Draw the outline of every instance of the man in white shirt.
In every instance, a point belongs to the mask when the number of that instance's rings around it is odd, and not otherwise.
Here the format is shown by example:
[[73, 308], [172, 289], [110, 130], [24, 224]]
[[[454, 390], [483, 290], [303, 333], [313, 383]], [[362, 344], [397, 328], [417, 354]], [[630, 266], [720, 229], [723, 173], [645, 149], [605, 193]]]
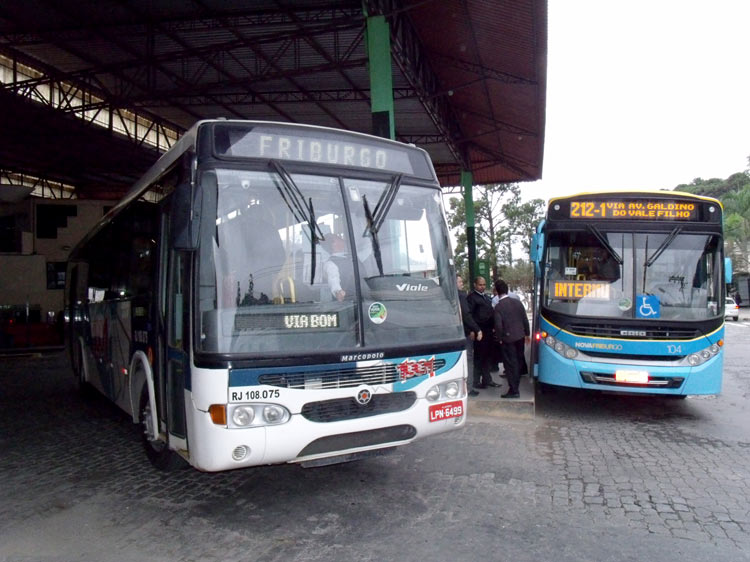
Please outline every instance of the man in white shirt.
[[329, 241], [330, 255], [328, 259], [324, 264], [323, 269], [324, 274], [330, 288], [332, 296], [340, 302], [348, 295], [354, 295], [352, 266], [347, 250], [347, 246], [345, 240], [340, 236], [334, 234], [330, 234], [325, 238]]

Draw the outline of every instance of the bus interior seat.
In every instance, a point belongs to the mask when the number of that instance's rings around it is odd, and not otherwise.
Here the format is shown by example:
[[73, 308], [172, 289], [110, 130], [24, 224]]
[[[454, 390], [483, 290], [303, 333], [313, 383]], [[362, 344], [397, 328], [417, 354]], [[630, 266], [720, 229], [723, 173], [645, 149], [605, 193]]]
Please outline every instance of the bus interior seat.
[[247, 254], [254, 283], [254, 297], [260, 299], [263, 292], [270, 301], [275, 295], [274, 286], [286, 261], [286, 252], [277, 228], [263, 215], [262, 209], [250, 206], [243, 215], [242, 223], [245, 229], [244, 235], [247, 246]]
[[[286, 253], [277, 229], [263, 214], [263, 209], [251, 207], [245, 209], [240, 216], [223, 224], [219, 231], [219, 246], [227, 264], [223, 271], [232, 272], [231, 283], [235, 286], [239, 282], [240, 292], [239, 298], [242, 305], [271, 303], [276, 293], [275, 284], [286, 260]], [[249, 282], [251, 274], [253, 283], [252, 292], [250, 291]], [[231, 288], [235, 295], [237, 288]]]

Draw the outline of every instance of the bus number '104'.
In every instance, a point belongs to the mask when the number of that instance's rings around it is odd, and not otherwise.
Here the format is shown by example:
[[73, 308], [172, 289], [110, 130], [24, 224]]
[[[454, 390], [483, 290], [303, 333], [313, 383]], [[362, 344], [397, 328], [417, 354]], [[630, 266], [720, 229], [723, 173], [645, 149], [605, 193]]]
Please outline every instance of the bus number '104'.
[[231, 400], [232, 402], [264, 399], [279, 398], [281, 392], [277, 389], [272, 389], [268, 390], [256, 390], [240, 392], [231, 391]]

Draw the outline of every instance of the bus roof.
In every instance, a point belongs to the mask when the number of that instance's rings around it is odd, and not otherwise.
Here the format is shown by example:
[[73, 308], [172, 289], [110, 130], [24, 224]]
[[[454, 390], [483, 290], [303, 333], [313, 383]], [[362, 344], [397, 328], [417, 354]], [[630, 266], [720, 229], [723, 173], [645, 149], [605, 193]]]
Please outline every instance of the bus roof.
[[580, 192], [575, 194], [550, 198], [548, 202], [548, 206], [556, 201], [569, 200], [582, 197], [610, 197], [614, 198], [621, 197], [628, 197], [637, 198], [643, 196], [657, 196], [665, 198], [678, 197], [683, 197], [702, 200], [707, 202], [716, 203], [723, 209], [721, 201], [716, 198], [679, 191], [655, 190], [644, 189], [640, 190], [594, 191]]

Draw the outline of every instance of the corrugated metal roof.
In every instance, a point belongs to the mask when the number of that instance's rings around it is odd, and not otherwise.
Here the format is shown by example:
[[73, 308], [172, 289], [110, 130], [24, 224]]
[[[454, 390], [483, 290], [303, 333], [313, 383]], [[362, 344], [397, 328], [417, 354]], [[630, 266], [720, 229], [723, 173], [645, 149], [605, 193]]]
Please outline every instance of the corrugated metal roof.
[[[361, 0], [258, 0], [239, 4], [213, 0], [175, 2], [171, 0], [100, 0], [94, 3], [69, 0], [5, 0], [0, 11], [0, 54], [41, 70], [50, 79], [78, 85], [116, 107], [127, 108], [182, 131], [198, 119], [218, 116], [303, 122], [364, 132], [372, 132], [364, 18]], [[546, 84], [547, 0], [365, 0], [368, 14], [384, 14], [391, 25], [396, 139], [421, 145], [430, 153], [443, 185], [457, 185], [461, 169], [473, 171], [475, 183], [509, 182], [539, 179], [542, 170]], [[66, 165], [66, 177], [51, 178], [90, 188], [92, 194], [103, 177], [129, 179], [143, 170], [134, 170], [131, 159], [120, 172], [82, 168], [76, 178], [75, 165]], [[34, 147], [18, 147], [0, 139], [0, 168], [10, 169], [33, 166]], [[23, 128], [30, 120], [44, 127], [44, 120], [17, 113], [2, 118], [6, 131]], [[65, 151], [65, 139], [55, 138], [36, 150], [40, 159], [54, 149]], [[91, 150], [100, 150], [101, 135], [96, 132], [90, 136]], [[18, 111], [28, 111], [28, 103], [11, 102]], [[58, 119], [62, 126], [70, 116], [51, 117], [47, 112], [44, 119]], [[5, 94], [24, 92], [6, 83]], [[55, 175], [55, 170], [46, 165], [37, 171]], [[79, 140], [78, 151], [87, 146], [86, 139]], [[41, 139], [43, 130], [30, 134]]]

